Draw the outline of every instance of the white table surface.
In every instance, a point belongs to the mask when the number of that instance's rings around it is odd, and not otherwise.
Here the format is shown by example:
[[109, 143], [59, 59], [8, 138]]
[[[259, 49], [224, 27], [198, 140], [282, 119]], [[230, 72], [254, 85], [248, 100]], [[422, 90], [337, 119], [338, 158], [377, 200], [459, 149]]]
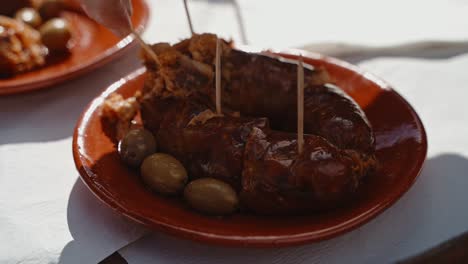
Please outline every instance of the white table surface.
[[[76, 120], [87, 103], [107, 86], [141, 65], [136, 57], [137, 49], [133, 49], [121, 58], [85, 76], [47, 90], [15, 96], [0, 97], [0, 235], [0, 263], [95, 263], [123, 247], [119, 252], [131, 263], [341, 263], [364, 263], [389, 262], [418, 252], [468, 229], [468, 213], [466, 207], [468, 180], [466, 172], [468, 168], [468, 112], [466, 108], [468, 55], [439, 60], [391, 59], [378, 59], [364, 62], [360, 65], [390, 82], [418, 111], [427, 129], [429, 142], [429, 156], [422, 174], [412, 189], [391, 208], [363, 227], [337, 238], [316, 244], [290, 248], [270, 250], [223, 248], [198, 244], [157, 233], [153, 233], [117, 215], [96, 199], [81, 182], [73, 163], [71, 152], [71, 137]], [[468, 0], [403, 1], [358, 0], [354, 1], [311, 1], [243, 0], [239, 4], [250, 44], [261, 47], [296, 47], [315, 42], [340, 41], [372, 45], [385, 45], [417, 40], [463, 40], [468, 37], [467, 27]], [[215, 32], [240, 42], [241, 39], [235, 13], [230, 1], [214, 0], [192, 0], [190, 4], [195, 30]], [[189, 35], [181, 0], [148, 0], [152, 7], [153, 14], [144, 38], [149, 41], [175, 41]]]

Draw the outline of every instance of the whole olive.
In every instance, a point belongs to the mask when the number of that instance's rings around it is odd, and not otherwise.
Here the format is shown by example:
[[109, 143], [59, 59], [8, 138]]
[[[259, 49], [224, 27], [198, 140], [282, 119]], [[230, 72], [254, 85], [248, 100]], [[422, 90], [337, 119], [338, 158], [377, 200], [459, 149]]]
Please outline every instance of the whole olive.
[[143, 162], [141, 166], [141, 175], [144, 182], [153, 190], [165, 195], [176, 194], [182, 190], [187, 182], [188, 178], [186, 170], [178, 160], [169, 155], [161, 153], [155, 153], [155, 154], [148, 156]]
[[51, 52], [62, 52], [67, 50], [67, 44], [71, 38], [71, 33], [69, 23], [65, 20], [61, 18], [55, 18], [48, 21], [40, 27], [39, 31], [40, 31], [42, 43], [47, 47], [48, 47]]
[[184, 198], [193, 208], [204, 213], [215, 215], [224, 215], [232, 213], [237, 210], [239, 202], [238, 197], [234, 189], [228, 184], [222, 181], [212, 178], [202, 178], [190, 182], [186, 187], [184, 191]]
[[65, 8], [66, 4], [65, 4], [64, 0], [42, 0], [42, 1], [39, 5], [38, 10], [41, 17], [46, 20], [54, 18], [59, 16], [61, 11]]
[[15, 19], [16, 19], [25, 23], [26, 24], [30, 25], [31, 27], [35, 28], [39, 27], [42, 22], [42, 20], [38, 12], [33, 8], [23, 8], [19, 10], [18, 10], [15, 15]]
[[143, 161], [147, 157], [155, 152], [156, 152], [156, 142], [154, 136], [148, 130], [142, 129], [132, 129], [121, 139], [118, 145], [118, 151], [121, 158], [125, 163], [131, 166], [138, 167]]

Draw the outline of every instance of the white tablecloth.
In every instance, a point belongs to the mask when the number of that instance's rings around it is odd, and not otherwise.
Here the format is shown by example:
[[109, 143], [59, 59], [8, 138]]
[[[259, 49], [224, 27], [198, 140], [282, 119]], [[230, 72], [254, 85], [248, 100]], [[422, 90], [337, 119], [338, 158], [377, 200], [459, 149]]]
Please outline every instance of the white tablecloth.
[[97, 200], [79, 179], [73, 160], [71, 148], [71, 137], [76, 121], [84, 107], [104, 88], [139, 65], [138, 61], [130, 55], [87, 76], [55, 88], [34, 93], [0, 98], [0, 259], [1, 263], [95, 263], [143, 235], [144, 229], [115, 214], [112, 210]]
[[[412, 103], [426, 125], [429, 141], [429, 156], [422, 174], [412, 189], [395, 205], [365, 226], [335, 239], [316, 244], [290, 248], [269, 250], [222, 248], [198, 244], [155, 233], [133, 242], [149, 231], [118, 216], [96, 199], [79, 180], [71, 155], [71, 137], [76, 120], [87, 103], [105, 87], [138, 67], [139, 63], [134, 49], [122, 58], [85, 76], [48, 90], [27, 94], [0, 98], [0, 235], [0, 263], [95, 263], [124, 246], [120, 253], [131, 263], [251, 263], [302, 263], [325, 262], [370, 263], [391, 261], [417, 252], [468, 229], [468, 213], [465, 206], [468, 164], [468, 125], [468, 112], [465, 107], [468, 56], [436, 61], [405, 59], [381, 59], [364, 62], [360, 65], [370, 70], [388, 81]], [[466, 37], [468, 2], [460, 0], [406, 1], [382, 1], [368, 0], [346, 1], [307, 1], [244, 0], [238, 2], [245, 24], [247, 38], [251, 44], [262, 47], [295, 47], [313, 42], [342, 41], [373, 45], [384, 45], [416, 40], [462, 40]], [[193, 0], [189, 2], [196, 32], [212, 31], [240, 42], [241, 36], [231, 1], [213, 0]], [[175, 41], [189, 35], [181, 0], [149, 0], [153, 10], [153, 15], [144, 37], [149, 41]]]

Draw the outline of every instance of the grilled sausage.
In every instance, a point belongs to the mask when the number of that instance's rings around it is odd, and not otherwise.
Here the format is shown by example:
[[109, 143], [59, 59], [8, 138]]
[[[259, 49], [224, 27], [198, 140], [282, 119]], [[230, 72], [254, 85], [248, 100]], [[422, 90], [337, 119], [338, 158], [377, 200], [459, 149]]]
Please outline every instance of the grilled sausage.
[[[237, 111], [242, 115], [268, 118], [272, 127], [276, 129], [291, 132], [296, 132], [297, 86], [297, 65], [289, 61], [261, 54], [249, 53], [233, 49], [224, 42], [222, 61], [222, 103], [225, 108]], [[329, 83], [329, 79], [325, 70], [306, 66], [305, 71], [304, 102], [304, 132], [319, 135], [342, 148], [358, 149], [371, 154], [375, 146], [375, 140], [369, 123], [363, 112], [355, 102], [339, 88]], [[187, 94], [199, 93], [213, 105], [215, 94], [213, 65], [216, 46], [216, 35], [204, 34], [195, 36], [174, 46], [166, 44], [158, 44], [154, 46], [155, 50], [160, 56], [164, 66], [164, 80], [167, 89]], [[155, 69], [155, 65], [149, 59], [147, 65], [151, 69]]]
[[172, 46], [168, 44], [157, 44], [152, 47], [159, 57], [160, 65], [156, 65], [148, 59], [146, 63], [148, 73], [141, 99], [141, 115], [145, 126], [156, 135], [161, 150], [178, 158], [186, 166], [191, 178], [211, 177], [226, 181], [240, 193], [242, 204], [257, 213], [269, 214], [302, 213], [336, 207], [344, 202], [356, 192], [362, 180], [375, 167], [374, 146], [374, 137], [370, 126], [363, 112], [354, 101], [337, 87], [328, 83], [329, 79], [324, 69], [307, 68], [305, 72], [305, 140], [303, 153], [297, 154], [296, 129], [296, 65], [265, 55], [241, 52], [230, 48], [228, 43], [224, 42], [222, 59], [223, 63], [222, 76], [223, 116], [213, 115], [215, 93], [213, 78], [215, 36], [199, 35]]
[[329, 209], [341, 205], [355, 193], [364, 176], [372, 169], [374, 161], [372, 157], [367, 156], [353, 150], [340, 150], [325, 139], [316, 135], [304, 135], [304, 148], [301, 154], [297, 154], [297, 143], [295, 134], [276, 131], [271, 131], [254, 128], [246, 144], [242, 180], [241, 199], [249, 208], [258, 213], [273, 214], [300, 213]]

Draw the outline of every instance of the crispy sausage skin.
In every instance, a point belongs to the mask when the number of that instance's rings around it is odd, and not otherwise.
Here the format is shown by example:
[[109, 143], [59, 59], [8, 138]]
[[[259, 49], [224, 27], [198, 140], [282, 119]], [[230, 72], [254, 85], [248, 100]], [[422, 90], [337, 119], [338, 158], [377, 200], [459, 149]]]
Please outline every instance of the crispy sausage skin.
[[186, 100], [179, 100], [172, 98], [170, 99], [160, 99], [159, 104], [165, 107], [159, 111], [164, 114], [158, 130], [151, 130], [155, 135], [161, 152], [169, 153], [181, 161], [189, 172], [192, 179], [207, 177], [211, 177], [219, 179], [231, 185], [237, 190], [241, 190], [241, 178], [243, 169], [243, 165], [245, 144], [251, 132], [254, 127], [263, 128], [268, 128], [268, 120], [264, 118], [237, 118], [226, 116], [217, 116], [213, 114], [209, 114], [208, 119], [197, 122], [192, 122], [196, 118], [207, 114], [199, 104]]
[[[249, 53], [233, 49], [224, 42], [222, 60], [222, 99], [224, 107], [239, 112], [244, 116], [267, 117], [272, 127], [279, 130], [291, 132], [296, 132], [297, 78], [297, 65], [289, 61], [261, 54]], [[304, 106], [304, 132], [319, 135], [342, 148], [359, 149], [368, 153], [372, 153], [375, 146], [375, 140], [369, 123], [363, 112], [355, 102], [339, 88], [329, 82], [328, 75], [324, 69], [316, 69], [307, 65], [305, 69]], [[166, 86], [171, 90], [176, 89], [180, 93], [199, 93], [213, 104], [215, 95], [213, 64], [216, 46], [216, 36], [209, 34], [197, 35], [174, 46], [166, 44], [155, 44], [155, 49], [163, 61]], [[150, 61], [147, 66], [154, 69], [154, 65]]]
[[297, 153], [297, 143], [295, 134], [264, 130], [254, 128], [246, 145], [245, 152], [241, 197], [248, 207], [256, 212], [267, 214], [301, 213], [328, 209], [341, 204], [356, 191], [362, 179], [372, 167], [373, 159], [352, 150], [340, 150], [325, 139], [316, 135], [305, 135], [304, 151], [300, 154]]
[[258, 213], [273, 214], [301, 213], [326, 209], [340, 204], [356, 191], [362, 179], [372, 167], [373, 158], [353, 150], [341, 150], [319, 135], [306, 135], [303, 154], [297, 154], [296, 134], [271, 130], [266, 118], [241, 118], [213, 115], [200, 122], [191, 122], [205, 113], [206, 108], [194, 100], [183, 100], [172, 98], [159, 99], [156, 105], [162, 106], [157, 112], [162, 116], [158, 130], [151, 130], [156, 136], [161, 151], [172, 155], [182, 162], [189, 172], [192, 179], [204, 177], [213, 177], [228, 183], [240, 192], [241, 199], [245, 206]]
[[214, 115], [214, 60], [216, 37], [208, 34], [196, 35], [173, 46], [164, 43], [153, 45], [153, 50], [158, 54], [160, 66], [147, 59], [148, 74], [140, 101], [142, 119], [145, 125], [157, 138], [161, 151], [172, 154], [184, 164], [192, 178], [211, 177], [220, 179], [232, 185], [240, 194], [242, 204], [255, 212], [265, 214], [295, 214], [327, 209], [339, 206], [356, 192], [362, 180], [375, 167], [374, 146], [374, 137], [370, 126], [363, 112], [353, 100], [337, 87], [329, 83], [325, 70], [309, 68], [305, 71], [305, 139], [303, 154], [297, 154], [296, 135], [296, 65], [273, 57], [234, 50], [224, 41], [222, 60], [222, 74], [223, 116]]

